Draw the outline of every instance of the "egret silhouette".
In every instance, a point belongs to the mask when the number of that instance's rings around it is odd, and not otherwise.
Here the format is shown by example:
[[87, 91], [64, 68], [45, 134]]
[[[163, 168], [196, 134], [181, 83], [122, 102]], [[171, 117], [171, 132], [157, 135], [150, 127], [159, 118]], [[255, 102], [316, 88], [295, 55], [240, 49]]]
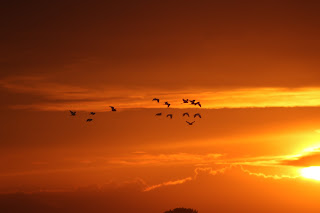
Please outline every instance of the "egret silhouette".
[[151, 101], [157, 101], [159, 103], [160, 100], [156, 98], [155, 98]]
[[167, 105], [169, 107], [171, 106], [169, 105], [172, 105], [167, 102], [166, 101], [164, 105]]
[[182, 99], [183, 101], [183, 103], [188, 103], [189, 100], [187, 99]]
[[156, 116], [161, 116], [163, 114], [161, 113], [157, 113]]
[[194, 125], [192, 124], [196, 121], [190, 122], [186, 121], [189, 125]]
[[95, 115], [97, 113], [93, 112], [90, 112], [91, 115]]
[[165, 117], [170, 117], [172, 120], [173, 115], [171, 114], [169, 114]]
[[185, 112], [187, 113], [183, 113], [183, 116], [188, 115], [186, 116], [190, 117], [189, 114], [190, 113]]
[[85, 121], [90, 122], [94, 119], [88, 119]]
[[200, 113], [196, 113], [195, 115], [194, 113], [194, 118], [196, 118], [198, 116], [200, 119], [201, 117]]
[[74, 111], [69, 110], [71, 114], [71, 116], [75, 116], [76, 114], [76, 112]]
[[112, 106], [108, 106], [110, 107], [112, 111], [116, 111], [116, 109]]

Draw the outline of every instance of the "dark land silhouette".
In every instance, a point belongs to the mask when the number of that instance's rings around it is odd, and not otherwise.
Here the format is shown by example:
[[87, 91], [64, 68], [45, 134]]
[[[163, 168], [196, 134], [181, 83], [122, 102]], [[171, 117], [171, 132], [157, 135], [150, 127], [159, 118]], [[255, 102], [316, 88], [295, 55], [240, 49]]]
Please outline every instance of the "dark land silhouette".
[[188, 208], [174, 208], [176, 209], [166, 211], [163, 213], [198, 213], [198, 211], [194, 209]]

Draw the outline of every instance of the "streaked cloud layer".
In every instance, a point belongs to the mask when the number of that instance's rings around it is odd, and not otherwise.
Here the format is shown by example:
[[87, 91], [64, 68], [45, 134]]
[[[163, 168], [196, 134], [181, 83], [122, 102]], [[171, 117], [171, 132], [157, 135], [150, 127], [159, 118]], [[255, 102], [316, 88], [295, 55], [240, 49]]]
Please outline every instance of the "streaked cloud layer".
[[267, 107], [315, 107], [320, 106], [320, 87], [283, 88], [273, 87], [266, 88], [262, 87], [250, 88], [231, 88], [219, 89], [201, 88], [178, 90], [160, 90], [149, 88], [110, 88], [105, 86], [91, 87], [84, 87], [80, 85], [71, 85], [52, 82], [49, 78], [41, 77], [12, 77], [0, 80], [0, 86], [10, 92], [28, 95], [38, 96], [38, 103], [18, 104], [9, 107], [20, 109], [33, 109], [38, 110], [61, 111], [70, 109], [70, 108], [87, 111], [94, 110], [101, 111], [105, 110], [105, 106], [115, 105], [122, 109], [135, 108], [161, 108], [163, 106], [150, 101], [155, 97], [168, 101], [172, 104], [172, 108], [188, 108], [193, 107], [187, 104], [181, 104], [181, 98], [197, 99], [201, 101], [203, 108], [213, 108], [217, 109], [222, 108], [244, 108]]

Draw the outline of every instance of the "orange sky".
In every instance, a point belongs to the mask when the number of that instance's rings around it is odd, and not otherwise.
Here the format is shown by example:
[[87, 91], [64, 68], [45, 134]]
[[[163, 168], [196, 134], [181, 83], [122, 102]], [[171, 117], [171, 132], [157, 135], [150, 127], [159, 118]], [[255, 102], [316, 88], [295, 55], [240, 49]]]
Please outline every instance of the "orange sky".
[[[319, 68], [320, 4], [316, 1], [251, 1], [247, 0], [217, 1], [178, 1], [75, 1], [47, 3], [39, 1], [17, 3], [5, 1], [0, 9], [1, 32], [0, 37], [0, 111], [2, 120], [0, 131], [0, 212], [17, 212], [27, 208], [30, 212], [160, 212], [182, 206], [197, 209], [200, 213], [223, 212], [319, 212], [318, 198], [320, 182], [306, 177], [303, 168], [320, 165], [320, 75]], [[201, 108], [181, 103], [183, 98], [195, 99], [201, 102]], [[95, 111], [92, 123], [85, 122], [91, 111]], [[151, 102], [154, 97], [160, 98], [161, 104]], [[191, 118], [182, 117], [183, 112], [190, 112]], [[171, 103], [170, 109], [163, 105], [165, 100]], [[111, 112], [109, 105], [115, 106], [118, 112]], [[70, 116], [69, 110], [77, 111], [77, 116]], [[194, 113], [201, 113], [202, 118], [193, 118]], [[169, 113], [173, 114], [173, 120], [165, 117]], [[186, 121], [196, 121], [191, 127]], [[154, 116], [160, 112], [164, 115], [159, 117]], [[314, 171], [320, 180], [320, 172]]]

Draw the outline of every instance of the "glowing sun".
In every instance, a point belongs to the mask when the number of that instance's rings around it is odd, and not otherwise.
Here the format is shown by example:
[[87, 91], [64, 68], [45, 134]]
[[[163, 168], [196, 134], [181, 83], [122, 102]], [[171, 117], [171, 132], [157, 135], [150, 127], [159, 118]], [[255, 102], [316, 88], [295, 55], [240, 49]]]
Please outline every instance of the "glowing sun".
[[320, 181], [320, 166], [310, 166], [312, 167], [308, 167], [301, 169], [301, 173], [302, 177], [311, 179], [315, 180]]

